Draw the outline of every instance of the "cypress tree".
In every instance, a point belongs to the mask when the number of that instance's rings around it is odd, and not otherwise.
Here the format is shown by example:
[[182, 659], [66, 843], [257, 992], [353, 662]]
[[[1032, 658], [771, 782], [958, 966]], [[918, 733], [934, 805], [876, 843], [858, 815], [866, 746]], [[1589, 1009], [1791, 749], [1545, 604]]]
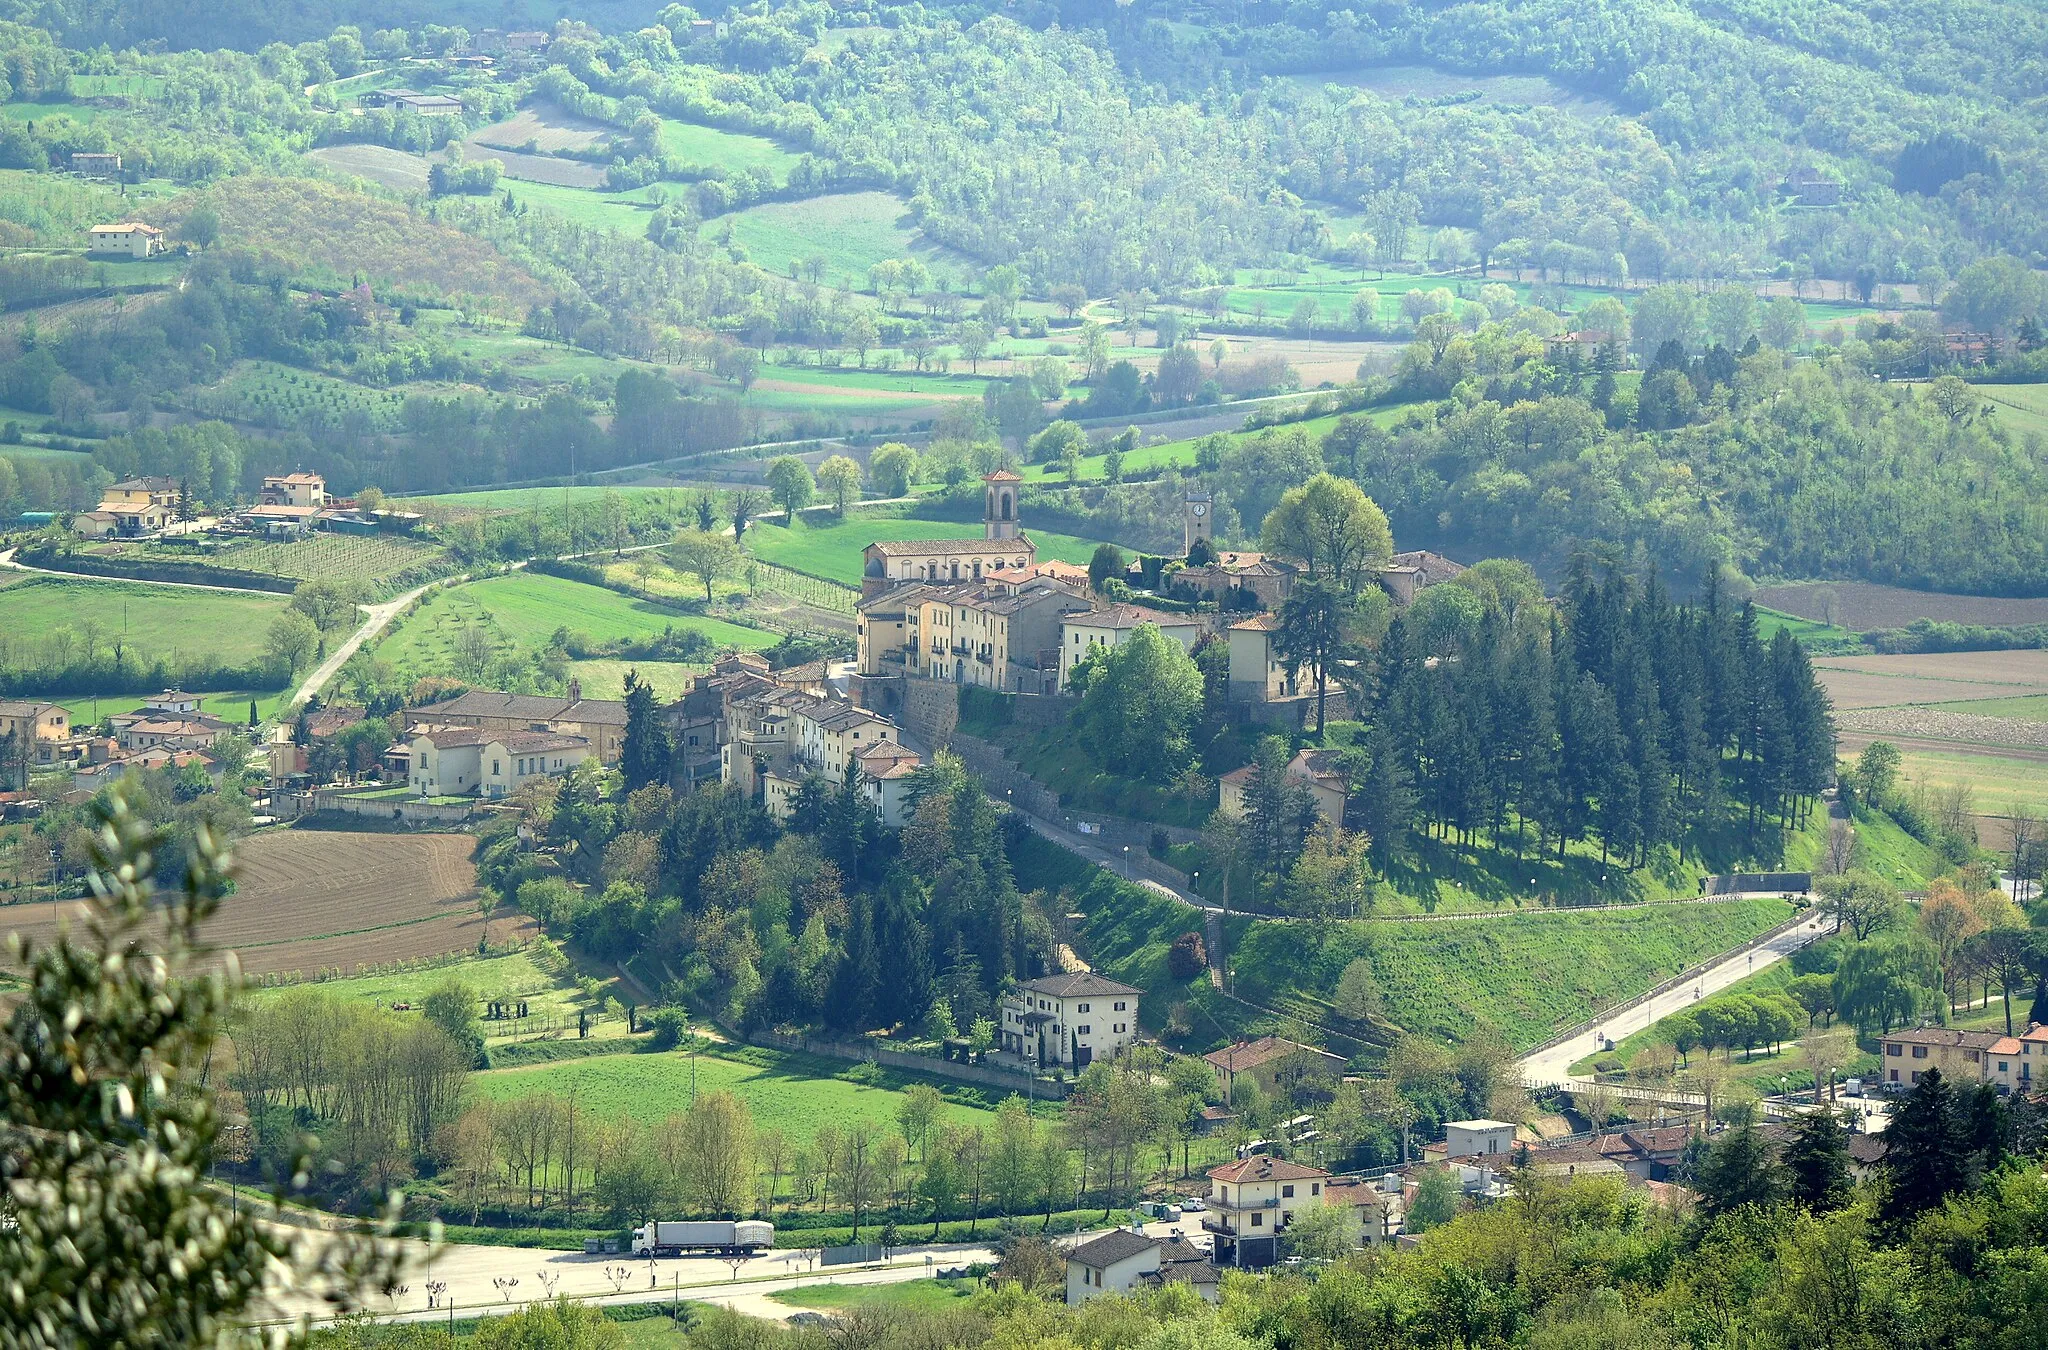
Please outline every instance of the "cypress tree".
[[1847, 1133], [1832, 1111], [1817, 1110], [1795, 1121], [1782, 1153], [1789, 1198], [1808, 1209], [1829, 1212], [1846, 1204], [1852, 1192]]

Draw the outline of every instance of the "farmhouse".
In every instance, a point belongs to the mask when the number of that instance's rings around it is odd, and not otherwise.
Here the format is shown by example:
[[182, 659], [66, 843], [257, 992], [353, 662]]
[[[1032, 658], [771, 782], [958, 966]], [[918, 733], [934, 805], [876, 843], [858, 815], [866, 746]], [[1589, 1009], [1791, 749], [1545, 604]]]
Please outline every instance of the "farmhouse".
[[1139, 990], [1090, 972], [1048, 976], [1022, 983], [1001, 1000], [1000, 1044], [1003, 1050], [1039, 1066], [1054, 1064], [1080, 1071], [1095, 1059], [1113, 1057], [1136, 1039]]
[[1164, 634], [1191, 651], [1203, 633], [1203, 624], [1195, 617], [1168, 613], [1132, 604], [1118, 604], [1102, 610], [1069, 615], [1061, 624], [1060, 653], [1060, 681], [1063, 688], [1069, 681], [1074, 667], [1082, 663], [1098, 648], [1117, 649], [1141, 624], [1154, 624]]
[[626, 718], [623, 700], [583, 699], [579, 681], [571, 680], [568, 698], [515, 694], [473, 689], [448, 700], [405, 710], [407, 734], [423, 725], [472, 728], [497, 741], [520, 732], [542, 731], [585, 738], [602, 764], [616, 763], [623, 740]]
[[73, 772], [72, 782], [74, 790], [94, 792], [119, 780], [131, 769], [139, 771], [182, 770], [196, 764], [203, 769], [212, 785], [217, 789], [224, 776], [225, 766], [212, 755], [200, 750], [156, 746], [151, 748], [111, 756], [80, 767]]
[[1324, 1204], [1323, 1186], [1330, 1176], [1325, 1170], [1260, 1154], [1212, 1169], [1207, 1173], [1211, 1186], [1208, 1209], [1201, 1226], [1214, 1235], [1214, 1261], [1218, 1264], [1260, 1269], [1276, 1263], [1278, 1237], [1294, 1217], [1304, 1209]]
[[855, 755], [856, 776], [863, 796], [886, 828], [900, 828], [909, 821], [911, 813], [909, 787], [912, 777], [921, 766], [921, 757], [915, 752], [895, 742], [879, 741]]
[[418, 795], [504, 797], [530, 779], [562, 775], [589, 757], [591, 746], [587, 739], [544, 731], [519, 731], [493, 736], [468, 727], [425, 727], [409, 742], [408, 784]]
[[391, 108], [430, 117], [459, 116], [463, 111], [463, 103], [458, 99], [448, 95], [422, 94], [406, 89], [389, 89], [365, 92], [358, 101], [365, 108]]
[[106, 258], [115, 257], [142, 259], [164, 251], [164, 231], [140, 222], [123, 223], [91, 226], [88, 231], [87, 256]]
[[12, 740], [13, 755], [23, 754], [41, 764], [53, 762], [58, 744], [71, 738], [69, 714], [61, 705], [42, 701], [0, 699], [0, 740]]
[[1340, 1078], [1347, 1064], [1342, 1057], [1305, 1044], [1268, 1035], [1251, 1041], [1241, 1041], [1203, 1056], [1218, 1073], [1224, 1086], [1226, 1103], [1232, 1102], [1239, 1078], [1254, 1082], [1268, 1096], [1286, 1092], [1302, 1079], [1317, 1074]]
[[121, 156], [116, 153], [74, 151], [70, 158], [70, 168], [73, 173], [92, 178], [109, 178], [118, 176], [122, 168]]
[[1404, 606], [1412, 602], [1417, 594], [1430, 586], [1449, 581], [1466, 570], [1464, 566], [1442, 555], [1425, 550], [1394, 553], [1387, 567], [1382, 570], [1380, 581], [1396, 604]]
[[258, 493], [258, 505], [282, 505], [298, 507], [321, 507], [327, 504], [328, 498], [324, 476], [304, 471], [296, 471], [289, 474], [264, 477]]
[[1234, 592], [1245, 593], [1259, 609], [1275, 609], [1286, 600], [1301, 569], [1291, 562], [1254, 551], [1226, 551], [1218, 554], [1214, 562], [1183, 567], [1172, 574], [1172, 585], [1188, 588], [1195, 593], [1218, 602], [1228, 601]]
[[158, 532], [175, 520], [181, 491], [177, 480], [167, 476], [144, 476], [117, 482], [103, 489], [99, 509], [73, 517], [73, 531], [88, 537], [120, 536], [131, 537]]

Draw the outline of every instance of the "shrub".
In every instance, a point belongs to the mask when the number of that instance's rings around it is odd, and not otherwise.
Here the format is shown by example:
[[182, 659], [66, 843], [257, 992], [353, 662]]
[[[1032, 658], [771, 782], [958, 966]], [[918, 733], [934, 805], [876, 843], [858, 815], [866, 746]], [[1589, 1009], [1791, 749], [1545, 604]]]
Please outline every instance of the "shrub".
[[689, 1027], [688, 1015], [683, 1008], [670, 1006], [656, 1009], [644, 1019], [645, 1025], [651, 1029], [653, 1034], [651, 1045], [653, 1049], [664, 1050], [673, 1049], [681, 1042]]
[[1168, 957], [1169, 972], [1175, 980], [1185, 982], [1195, 978], [1207, 970], [1208, 964], [1202, 935], [1194, 932], [1187, 932], [1176, 938], [1169, 948]]

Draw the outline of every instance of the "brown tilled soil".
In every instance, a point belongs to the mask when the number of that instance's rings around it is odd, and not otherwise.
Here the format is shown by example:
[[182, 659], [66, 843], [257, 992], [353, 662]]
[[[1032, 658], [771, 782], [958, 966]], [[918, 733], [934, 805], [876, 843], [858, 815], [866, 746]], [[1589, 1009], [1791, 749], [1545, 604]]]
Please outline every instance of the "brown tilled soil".
[[1910, 706], [1904, 707], [1855, 709], [1837, 715], [1840, 729], [1885, 735], [1944, 740], [1988, 746], [2048, 748], [2048, 723], [1957, 712], [1938, 707]]
[[[238, 850], [237, 887], [204, 931], [209, 942], [236, 951], [245, 971], [255, 974], [406, 959], [475, 948], [485, 924], [477, 909], [469, 836], [441, 834], [405, 835], [285, 830], [253, 836]], [[78, 912], [78, 902], [55, 902], [0, 909], [0, 929], [46, 939], [62, 920]], [[495, 918], [489, 926], [492, 943], [516, 942], [532, 925], [521, 916]]]
[[1929, 592], [1861, 582], [1844, 581], [1761, 587], [1754, 594], [1758, 604], [1816, 622], [1828, 622], [1857, 631], [1904, 626], [1921, 617], [1942, 621], [1991, 626], [2048, 623], [2048, 598], [2001, 598]]

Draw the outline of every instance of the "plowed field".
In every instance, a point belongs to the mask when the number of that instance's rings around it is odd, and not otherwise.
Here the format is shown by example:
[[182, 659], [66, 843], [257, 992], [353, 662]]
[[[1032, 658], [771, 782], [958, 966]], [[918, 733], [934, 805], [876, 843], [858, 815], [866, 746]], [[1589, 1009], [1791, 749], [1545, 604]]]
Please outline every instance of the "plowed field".
[[[238, 851], [237, 888], [205, 931], [210, 943], [237, 951], [245, 971], [255, 974], [393, 961], [475, 948], [484, 923], [476, 908], [470, 837], [462, 835], [409, 835], [287, 830], [254, 836]], [[0, 911], [0, 929], [39, 938], [52, 934], [61, 918], [78, 911], [75, 901], [11, 907]], [[493, 919], [489, 937], [494, 944], [514, 941], [529, 924], [521, 917]]]

